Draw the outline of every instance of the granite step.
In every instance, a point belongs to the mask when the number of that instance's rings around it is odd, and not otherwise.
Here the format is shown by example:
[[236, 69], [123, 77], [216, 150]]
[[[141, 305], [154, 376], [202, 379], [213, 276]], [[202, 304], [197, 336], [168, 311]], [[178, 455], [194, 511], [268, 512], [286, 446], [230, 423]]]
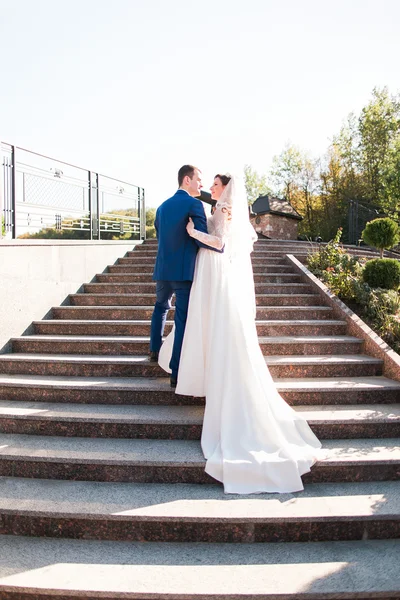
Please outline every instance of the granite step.
[[[61, 306], [52, 308], [52, 315], [54, 319], [83, 320], [150, 320], [155, 306], [136, 306], [132, 305], [128, 307], [114, 306]], [[266, 307], [257, 307], [256, 316], [257, 320], [290, 319], [303, 320], [328, 319], [332, 319], [333, 313], [331, 307], [321, 306], [270, 306]], [[171, 320], [173, 317], [174, 307], [169, 314]]]
[[[38, 353], [110, 355], [132, 355], [145, 354], [149, 352], [150, 337], [104, 336], [62, 336], [40, 335], [30, 335], [18, 338], [11, 339], [13, 352], [28, 353]], [[264, 355], [294, 355], [357, 354], [361, 351], [363, 344], [361, 339], [349, 336], [283, 336], [281, 337], [265, 337], [259, 338], [260, 346]]]
[[[135, 254], [129, 257], [126, 256], [118, 259], [117, 264], [122, 265], [146, 265], [146, 266], [150, 265], [154, 267], [156, 258], [156, 254], [154, 253], [150, 255], [140, 254]], [[287, 264], [285, 256], [287, 254], [277, 253], [274, 255], [270, 256], [267, 254], [262, 254], [261, 258], [260, 258], [252, 254], [252, 262], [260, 262], [267, 265], [280, 264]], [[296, 257], [301, 256], [306, 257], [308, 253], [305, 253], [300, 255], [296, 254]]]
[[343, 354], [358, 354], [362, 351], [363, 345], [363, 341], [358, 338], [350, 336], [321, 336], [302, 336], [260, 337], [259, 341], [262, 351], [265, 356], [276, 355], [276, 356], [285, 355], [320, 355]]
[[127, 274], [132, 273], [134, 274], [140, 272], [140, 273], [153, 274], [154, 269], [154, 265], [144, 264], [140, 264], [136, 262], [134, 264], [133, 262], [129, 264], [120, 264], [108, 265], [108, 266], [105, 272], [116, 274]]
[[[277, 254], [283, 255], [289, 253], [294, 254], [299, 253], [306, 254], [311, 252], [315, 252], [318, 248], [316, 246], [312, 247], [310, 244], [298, 245], [278, 244], [280, 243], [272, 244], [259, 244], [255, 243], [253, 250], [252, 255], [265, 254], [269, 254], [273, 256]], [[143, 245], [139, 246], [136, 246], [134, 250], [126, 253], [125, 257], [150, 256], [156, 256], [158, 249], [156, 246], [148, 246]]]
[[327, 377], [358, 377], [382, 375], [383, 361], [366, 355], [334, 355], [305, 355], [267, 356], [265, 359], [271, 374], [276, 378]]
[[[150, 336], [150, 321], [138, 320], [70, 320], [52, 319], [32, 322], [36, 334], [67, 335], [100, 335], [123, 336]], [[346, 321], [324, 319], [314, 320], [294, 320], [292, 321], [276, 319], [272, 320], [262, 320], [256, 321], [258, 336], [317, 335], [346, 335]], [[169, 333], [172, 327], [172, 321], [167, 321], [165, 329], [165, 336]]]
[[[79, 306], [150, 306], [154, 305], [155, 298], [155, 294], [101, 294], [80, 293], [76, 294], [69, 294], [70, 305]], [[256, 296], [256, 304], [260, 306], [284, 306], [288, 305], [305, 306], [314, 306], [321, 305], [322, 301], [319, 295], [315, 294], [299, 294], [295, 295], [281, 294], [260, 294]], [[172, 300], [174, 304], [174, 296]]]
[[[153, 272], [153, 266], [144, 264], [118, 265], [110, 265], [107, 267], [107, 271], [112, 274], [131, 274], [144, 273], [152, 276]], [[271, 264], [257, 265], [253, 267], [254, 274], [282, 272], [292, 273], [295, 272], [293, 266], [289, 264], [284, 263], [282, 264]]]
[[[109, 377], [163, 377], [165, 373], [158, 364], [150, 361], [147, 355], [114, 356], [74, 354], [11, 353], [0, 355], [0, 372], [5, 373], [47, 375]], [[288, 378], [315, 377], [356, 377], [380, 375], [382, 371], [382, 361], [365, 355], [295, 355], [293, 356], [266, 356], [265, 360], [272, 376]]]
[[[267, 253], [273, 254], [276, 252], [282, 254], [290, 253], [295, 254], [296, 252], [307, 253], [319, 249], [315, 246], [313, 247], [309, 244], [299, 244], [293, 245], [281, 243], [269, 244], [260, 244], [255, 243], [252, 254]], [[140, 245], [135, 247], [134, 251], [129, 251], [125, 254], [128, 257], [140, 255], [157, 255], [157, 248], [153, 246]]]
[[104, 283], [139, 283], [144, 284], [153, 282], [152, 272], [145, 273], [141, 272], [135, 272], [131, 273], [107, 273], [97, 274], [95, 277], [97, 282]]
[[[135, 283], [100, 283], [87, 283], [83, 285], [84, 291], [90, 293], [112, 293], [135, 294], [152, 294], [155, 299], [155, 282], [145, 284]], [[311, 293], [312, 289], [310, 285], [306, 283], [290, 283], [292, 282], [282, 283], [271, 282], [269, 283], [255, 283], [255, 290], [256, 294], [284, 293], [288, 294]]]
[[2, 600], [82, 600], [87, 598], [109, 600], [123, 599], [130, 600], [239, 600], [329, 600], [394, 600], [399, 598], [400, 574], [398, 559], [400, 544], [397, 540], [376, 540], [273, 544], [212, 544], [160, 542], [133, 542], [61, 539], [53, 539], [0, 535], [0, 592]]
[[[0, 374], [0, 396], [2, 400], [19, 400], [27, 402], [56, 402], [60, 403], [150, 405], [204, 405], [204, 399], [177, 395], [170, 387], [168, 378], [141, 378], [77, 377]], [[299, 379], [283, 378], [274, 380], [278, 391], [289, 404], [296, 406], [369, 404], [391, 404], [400, 403], [400, 382], [380, 376], [359, 378], [303, 378]]]
[[286, 263], [282, 264], [265, 263], [263, 264], [253, 266], [253, 273], [256, 274], [266, 273], [283, 272], [296, 272], [291, 264]]
[[322, 299], [318, 294], [297, 292], [291, 294], [288, 290], [286, 293], [268, 293], [262, 294], [260, 293], [256, 294], [256, 302], [257, 306], [317, 306], [322, 305]]
[[[0, 476], [71, 480], [156, 483], [218, 483], [204, 472], [205, 463], [199, 442], [192, 440], [172, 440], [76, 438], [17, 434], [0, 434]], [[398, 480], [400, 476], [400, 447], [396, 438], [378, 439], [324, 440], [320, 457], [311, 470], [303, 478], [304, 483], [314, 483], [368, 481], [387, 481]]]
[[[140, 273], [132, 274], [134, 273], [128, 274], [102, 273], [96, 275], [96, 281], [100, 283], [114, 283], [118, 284], [125, 283], [129, 284], [137, 282], [140, 284], [152, 283], [152, 275]], [[257, 283], [297, 283], [301, 282], [302, 275], [295, 273], [271, 273], [269, 272], [264, 274], [254, 274], [254, 281]]]
[[156, 254], [148, 256], [141, 254], [142, 255], [136, 254], [132, 255], [134, 256], [125, 256], [121, 258], [118, 259], [117, 264], [141, 264], [152, 265], [153, 268], [155, 264], [155, 260]]
[[316, 542], [400, 538], [400, 481], [352, 483], [309, 484], [302, 493], [282, 494], [262, 494], [255, 496], [236, 496], [228, 501], [220, 486], [213, 485], [179, 484], [114, 483], [43, 480], [5, 477], [0, 482], [0, 535], [16, 535], [135, 542], [171, 542], [242, 543], [247, 544], [277, 542]]
[[[297, 254], [306, 255], [314, 251], [308, 247], [294, 248], [281, 246], [277, 246], [273, 248], [261, 247], [255, 247], [251, 257], [260, 257], [267, 256], [272, 258], [276, 257], [281, 258], [288, 254], [292, 254], [297, 256]], [[157, 254], [157, 250], [152, 248], [138, 248], [133, 251], [126, 252], [125, 258], [150, 258], [155, 261]]]
[[155, 293], [147, 294], [112, 293], [79, 293], [75, 294], [70, 294], [69, 299], [72, 306], [141, 306], [154, 306], [155, 298]]
[[[299, 250], [298, 252], [294, 252], [291, 250], [283, 251], [285, 250], [269, 250], [267, 251], [264, 250], [260, 251], [251, 253], [251, 261], [263, 261], [269, 258], [274, 258], [281, 259], [286, 261], [286, 257], [289, 253], [289, 255], [296, 255], [296, 259], [299, 256], [305, 257], [309, 256], [310, 252], [306, 250]], [[155, 255], [154, 258], [155, 261]]]
[[[104, 405], [66, 404], [43, 402], [0, 400], [0, 433], [72, 437], [142, 439], [200, 440], [204, 413], [203, 405], [175, 406], [137, 405], [133, 406], [119, 405]], [[311, 428], [319, 439], [383, 438], [392, 438], [400, 436], [400, 404], [379, 406], [365, 405], [296, 407], [296, 411], [306, 418]]]

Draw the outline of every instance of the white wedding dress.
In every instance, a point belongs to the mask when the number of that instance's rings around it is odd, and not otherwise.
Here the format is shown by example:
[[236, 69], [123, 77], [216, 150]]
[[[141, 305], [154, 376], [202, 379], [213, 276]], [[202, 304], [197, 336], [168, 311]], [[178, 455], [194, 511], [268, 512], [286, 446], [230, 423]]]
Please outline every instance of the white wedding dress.
[[[292, 492], [304, 489], [301, 476], [308, 472], [317, 458], [320, 444], [305, 419], [288, 405], [278, 393], [259, 346], [255, 322], [255, 307], [254, 284], [250, 255], [254, 238], [250, 238], [248, 217], [246, 204], [245, 211], [246, 222], [234, 221], [239, 217], [240, 211], [235, 214], [235, 198], [221, 197], [214, 214], [208, 221], [208, 234], [195, 231], [190, 234], [210, 246], [220, 248], [225, 244], [225, 252], [221, 253], [201, 248], [198, 253], [179, 368], [176, 393], [206, 398], [201, 444], [206, 461], [206, 473], [224, 484], [224, 492], [241, 494], [270, 492]], [[172, 351], [174, 330], [164, 342], [159, 355], [159, 365], [168, 372]], [[237, 238], [231, 234], [236, 224], [241, 229]], [[238, 239], [242, 239], [246, 235], [246, 245], [236, 243]]]

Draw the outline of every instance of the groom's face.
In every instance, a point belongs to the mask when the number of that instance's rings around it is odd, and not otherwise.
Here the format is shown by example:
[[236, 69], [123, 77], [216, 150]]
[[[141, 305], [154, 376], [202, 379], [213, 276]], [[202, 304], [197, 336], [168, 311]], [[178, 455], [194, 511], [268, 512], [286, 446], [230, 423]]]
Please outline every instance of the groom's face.
[[200, 192], [202, 188], [201, 174], [199, 170], [195, 168], [194, 173], [192, 178], [191, 180], [188, 176], [188, 192], [192, 197], [196, 197], [200, 195]]

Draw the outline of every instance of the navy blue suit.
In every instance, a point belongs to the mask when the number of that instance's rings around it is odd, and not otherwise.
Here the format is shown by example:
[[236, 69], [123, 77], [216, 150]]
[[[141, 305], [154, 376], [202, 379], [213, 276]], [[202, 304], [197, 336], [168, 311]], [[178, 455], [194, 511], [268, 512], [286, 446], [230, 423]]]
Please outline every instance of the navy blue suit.
[[197, 252], [199, 247], [210, 248], [189, 236], [186, 230], [186, 226], [190, 216], [197, 230], [207, 233], [207, 223], [202, 202], [192, 197], [184, 190], [178, 189], [177, 193], [162, 204], [156, 212], [155, 225], [158, 241], [158, 251], [153, 276], [153, 280], [157, 281], [156, 290], [157, 296], [151, 324], [150, 351], [158, 352], [161, 346], [166, 319], [168, 311], [171, 307], [171, 299], [174, 292], [176, 297], [175, 308], [175, 334], [173, 350], [170, 365], [173, 378], [177, 377], [180, 356], [187, 315], [190, 290], [193, 279]]

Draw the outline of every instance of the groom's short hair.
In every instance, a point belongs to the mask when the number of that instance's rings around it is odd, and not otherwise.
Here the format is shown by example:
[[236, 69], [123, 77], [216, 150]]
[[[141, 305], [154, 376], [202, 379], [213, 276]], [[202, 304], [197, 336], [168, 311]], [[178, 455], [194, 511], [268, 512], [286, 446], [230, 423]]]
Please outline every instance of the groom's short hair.
[[198, 168], [192, 165], [184, 165], [179, 169], [178, 174], [178, 182], [179, 188], [182, 184], [184, 179], [187, 175], [191, 179], [192, 179], [194, 175], [194, 171], [196, 170], [200, 171]]

